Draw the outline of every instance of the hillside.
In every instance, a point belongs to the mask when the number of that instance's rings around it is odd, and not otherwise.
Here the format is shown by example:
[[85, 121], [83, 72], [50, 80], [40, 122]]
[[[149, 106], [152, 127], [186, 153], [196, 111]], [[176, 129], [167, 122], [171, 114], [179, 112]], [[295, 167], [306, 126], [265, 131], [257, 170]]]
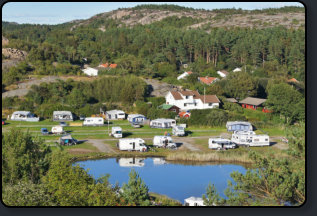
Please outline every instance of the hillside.
[[154, 23], [165, 19], [169, 17], [176, 17], [180, 18], [185, 17], [194, 19], [195, 24], [186, 27], [196, 28], [201, 27], [204, 29], [208, 30], [215, 27], [237, 27], [266, 28], [279, 25], [289, 28], [303, 28], [305, 24], [305, 17], [304, 8], [288, 7], [277, 9], [255, 10], [251, 11], [238, 9], [201, 10], [186, 8], [177, 6], [176, 9], [172, 7], [162, 7], [154, 5], [152, 7], [142, 6], [131, 8], [120, 9], [109, 12], [96, 15], [87, 20], [77, 21], [76, 24], [71, 27], [72, 30], [79, 26], [92, 25], [97, 27], [104, 31], [106, 26], [102, 25], [109, 20], [115, 20], [119, 27], [123, 25], [131, 27], [138, 24], [144, 25]]

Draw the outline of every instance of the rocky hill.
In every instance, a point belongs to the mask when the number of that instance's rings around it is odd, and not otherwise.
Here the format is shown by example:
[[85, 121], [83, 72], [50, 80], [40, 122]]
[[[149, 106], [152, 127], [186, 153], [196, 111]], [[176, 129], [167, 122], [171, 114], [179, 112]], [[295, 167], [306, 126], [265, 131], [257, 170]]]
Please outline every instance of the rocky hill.
[[79, 26], [92, 24], [98, 27], [100, 30], [105, 31], [105, 27], [103, 23], [111, 19], [116, 21], [120, 25], [133, 26], [138, 24], [145, 25], [160, 21], [166, 18], [174, 16], [179, 18], [184, 17], [190, 17], [195, 19], [195, 24], [188, 26], [183, 26], [187, 28], [197, 28], [199, 27], [207, 30], [214, 27], [241, 27], [262, 28], [266, 28], [278, 25], [284, 26], [288, 28], [304, 28], [305, 24], [305, 13], [304, 8], [292, 7], [286, 7], [283, 9], [248, 10], [234, 9], [204, 10], [198, 10], [180, 7], [176, 9], [171, 6], [171, 10], [167, 7], [153, 6], [148, 8], [140, 6], [140, 7], [120, 9], [96, 15], [86, 20], [78, 21], [70, 28], [73, 29]]

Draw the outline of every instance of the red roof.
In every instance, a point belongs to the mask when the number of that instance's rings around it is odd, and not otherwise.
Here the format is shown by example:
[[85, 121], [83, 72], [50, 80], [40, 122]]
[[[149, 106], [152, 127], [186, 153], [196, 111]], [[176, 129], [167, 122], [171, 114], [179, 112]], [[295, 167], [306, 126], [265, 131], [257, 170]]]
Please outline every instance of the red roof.
[[116, 68], [117, 66], [117, 64], [110, 64], [110, 66], [108, 67], [112, 68]]
[[185, 72], [188, 74], [192, 74], [194, 72], [190, 71]]
[[204, 95], [206, 96], [200, 95], [200, 98], [202, 102], [209, 103], [220, 103], [220, 102], [217, 96], [215, 95]]
[[180, 112], [179, 115], [181, 117], [188, 117], [186, 118], [190, 117], [191, 113], [185, 112]]
[[101, 66], [107, 68], [108, 67], [108, 63], [104, 63], [106, 64], [101, 64]]
[[298, 83], [298, 80], [294, 79], [296, 78], [292, 78], [287, 81], [289, 82], [293, 82]]
[[208, 85], [209, 85], [214, 82], [217, 78], [215, 77], [199, 77], [199, 80], [204, 83]]

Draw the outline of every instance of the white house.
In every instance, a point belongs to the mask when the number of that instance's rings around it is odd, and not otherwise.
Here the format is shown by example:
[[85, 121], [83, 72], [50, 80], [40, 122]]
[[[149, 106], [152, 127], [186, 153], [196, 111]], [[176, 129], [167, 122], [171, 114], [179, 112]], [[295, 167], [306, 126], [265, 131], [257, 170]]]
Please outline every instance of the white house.
[[165, 97], [167, 105], [168, 104], [174, 105], [178, 107], [182, 110], [203, 109], [209, 109], [219, 107], [220, 102], [216, 95], [201, 95], [196, 91], [187, 90], [183, 91], [169, 91], [167, 95]]
[[125, 115], [124, 111], [120, 110], [109, 110], [111, 111], [106, 111], [106, 119], [111, 120], [125, 119]]
[[217, 71], [217, 74], [223, 78], [227, 76], [227, 75], [230, 73], [225, 70], [219, 70], [221, 71]]
[[205, 206], [202, 198], [198, 197], [190, 197], [184, 200], [184, 205], [187, 206]]
[[97, 76], [98, 74], [98, 70], [90, 67], [87, 68], [82, 70], [83, 72], [89, 76]]
[[193, 73], [190, 71], [186, 71], [188, 72], [185, 72], [177, 77], [177, 80], [183, 79], [190, 75], [191, 74]]
[[236, 68], [232, 71], [235, 72], [241, 72], [242, 71], [241, 68]]
[[11, 120], [20, 121], [32, 121], [37, 122], [39, 121], [39, 117], [35, 117], [34, 114], [33, 114], [29, 111], [15, 111], [11, 116]]

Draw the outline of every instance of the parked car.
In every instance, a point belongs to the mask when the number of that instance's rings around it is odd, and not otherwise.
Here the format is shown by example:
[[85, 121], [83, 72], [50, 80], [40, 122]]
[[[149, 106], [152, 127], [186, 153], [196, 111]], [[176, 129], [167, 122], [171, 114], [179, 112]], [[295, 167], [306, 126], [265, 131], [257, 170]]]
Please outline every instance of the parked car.
[[131, 126], [135, 128], [141, 128], [141, 124], [135, 123], [131, 123]]
[[65, 127], [63, 126], [67, 126], [69, 125], [65, 122], [60, 122], [60, 124], [58, 125]]
[[85, 115], [80, 115], [79, 118], [79, 120], [84, 121], [85, 119]]
[[44, 135], [48, 135], [49, 133], [48, 129], [46, 128], [41, 128], [41, 134]]

